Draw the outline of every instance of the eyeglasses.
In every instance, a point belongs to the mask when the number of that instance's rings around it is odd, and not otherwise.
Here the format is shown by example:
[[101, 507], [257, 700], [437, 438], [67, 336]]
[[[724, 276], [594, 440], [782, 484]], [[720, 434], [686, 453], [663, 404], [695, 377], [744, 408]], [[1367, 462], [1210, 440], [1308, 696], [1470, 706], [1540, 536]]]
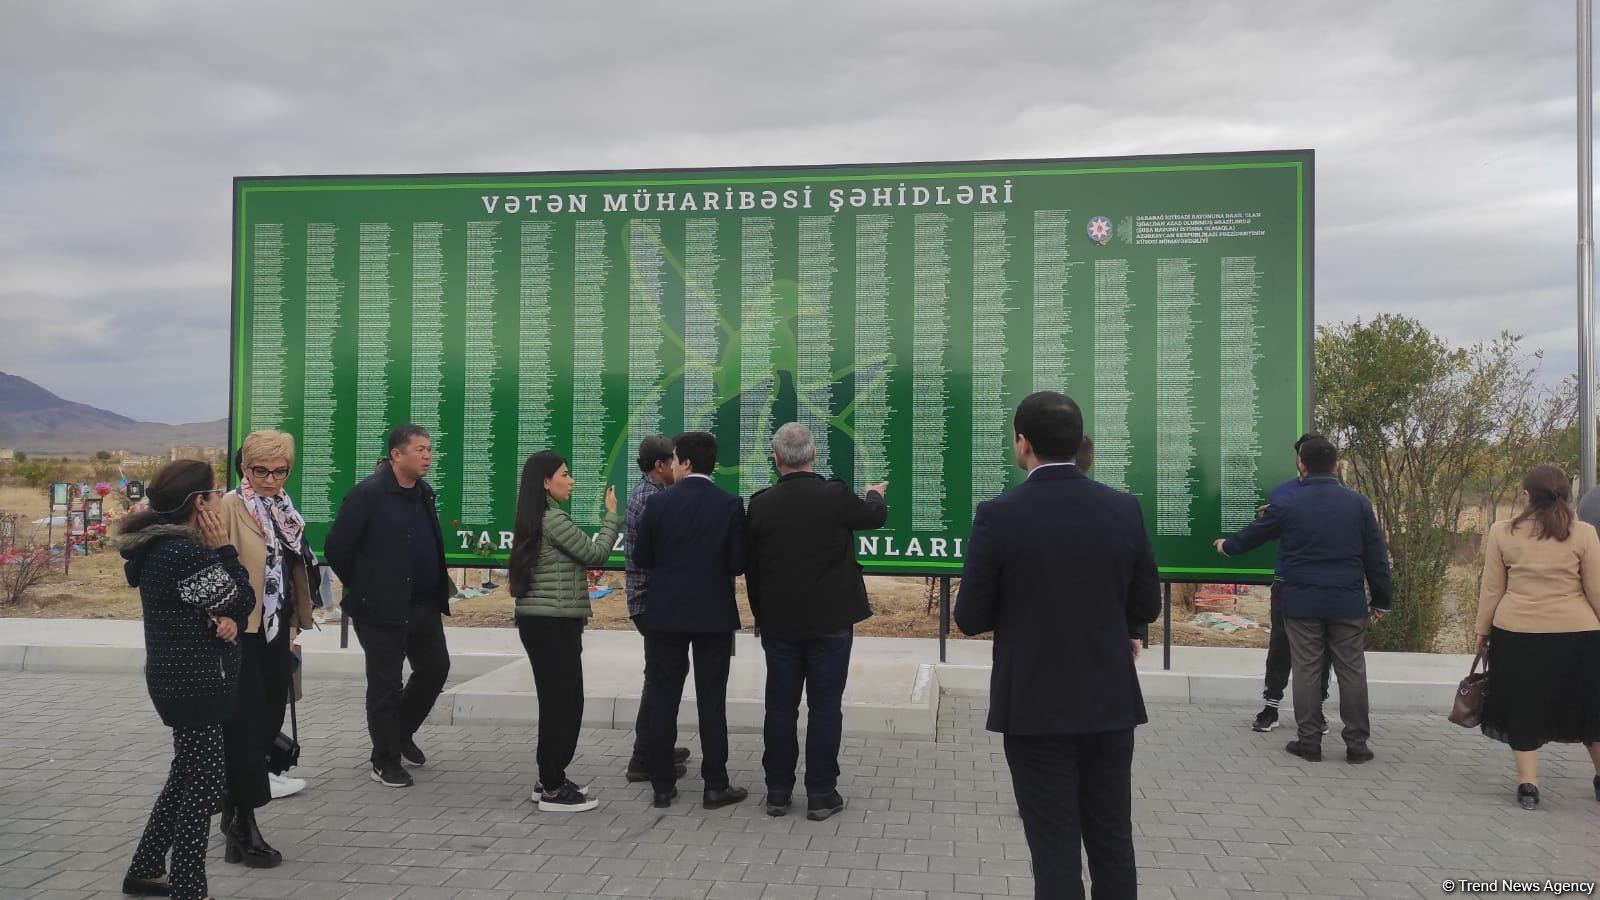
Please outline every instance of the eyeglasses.
[[277, 480], [282, 480], [286, 478], [290, 472], [290, 468], [284, 467], [270, 470], [264, 467], [257, 466], [253, 466], [248, 469], [252, 475], [259, 479], [264, 479], [271, 478]]

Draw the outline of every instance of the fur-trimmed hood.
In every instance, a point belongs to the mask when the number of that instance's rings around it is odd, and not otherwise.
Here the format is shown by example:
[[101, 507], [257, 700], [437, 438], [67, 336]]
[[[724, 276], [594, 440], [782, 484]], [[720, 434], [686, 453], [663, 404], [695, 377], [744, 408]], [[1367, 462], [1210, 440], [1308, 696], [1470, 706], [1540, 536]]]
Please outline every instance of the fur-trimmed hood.
[[199, 542], [200, 534], [192, 527], [182, 525], [155, 524], [134, 532], [121, 534], [114, 539], [113, 545], [125, 560], [125, 575], [130, 586], [139, 587], [140, 575], [145, 559], [153, 546], [160, 541], [169, 538], [183, 538]]

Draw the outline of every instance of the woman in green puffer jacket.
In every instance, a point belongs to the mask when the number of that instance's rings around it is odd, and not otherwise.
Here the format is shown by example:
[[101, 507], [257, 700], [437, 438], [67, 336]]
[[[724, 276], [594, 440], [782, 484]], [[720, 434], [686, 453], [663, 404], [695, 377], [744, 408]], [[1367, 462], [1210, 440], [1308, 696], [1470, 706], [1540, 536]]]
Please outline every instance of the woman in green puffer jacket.
[[532, 797], [542, 811], [582, 812], [599, 805], [565, 775], [574, 756], [583, 713], [582, 630], [591, 612], [586, 571], [608, 560], [622, 525], [614, 487], [608, 487], [605, 497], [606, 514], [600, 532], [591, 540], [559, 505], [571, 499], [575, 483], [564, 459], [552, 450], [532, 454], [523, 467], [509, 570], [510, 589], [515, 599], [517, 628], [531, 665], [539, 704], [536, 758], [540, 776]]

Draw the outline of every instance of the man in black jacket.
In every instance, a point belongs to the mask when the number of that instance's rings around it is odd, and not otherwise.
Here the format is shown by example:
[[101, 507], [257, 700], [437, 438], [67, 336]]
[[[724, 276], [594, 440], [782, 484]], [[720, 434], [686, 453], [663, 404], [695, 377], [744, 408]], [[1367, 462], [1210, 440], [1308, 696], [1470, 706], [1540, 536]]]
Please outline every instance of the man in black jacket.
[[804, 689], [809, 710], [806, 749], [806, 787], [809, 819], [820, 821], [845, 808], [845, 801], [837, 790], [839, 748], [842, 735], [842, 700], [851, 653], [854, 625], [872, 614], [855, 549], [855, 531], [882, 528], [888, 514], [884, 500], [887, 483], [869, 486], [864, 500], [842, 481], [825, 479], [811, 470], [817, 452], [809, 428], [791, 422], [779, 428], [771, 444], [780, 482], [751, 497], [747, 525], [746, 586], [767, 661], [764, 769], [768, 791], [766, 806], [768, 815], [783, 816], [791, 805], [798, 758], [797, 731], [798, 706]]
[[980, 505], [974, 517], [954, 619], [966, 635], [995, 632], [989, 730], [1001, 733], [1031, 856], [1038, 898], [1084, 898], [1080, 847], [1087, 852], [1095, 900], [1136, 897], [1137, 879], [1131, 820], [1131, 772], [1135, 726], [1148, 722], [1135, 667], [1139, 633], [1160, 612], [1159, 581], [1151, 544], [1138, 499], [1085, 477], [1073, 464], [1083, 435], [1081, 410], [1070, 398], [1056, 392], [1038, 392], [1021, 401], [1014, 418], [1016, 460], [1030, 474], [1023, 483]]
[[710, 476], [717, 462], [716, 437], [702, 431], [680, 434], [674, 441], [674, 485], [649, 499], [641, 518], [633, 556], [636, 566], [650, 572], [648, 604], [637, 620], [645, 641], [644, 752], [655, 794], [654, 808], [668, 808], [677, 794], [674, 755], [679, 707], [693, 649], [706, 809], [714, 809], [743, 801], [749, 794], [744, 787], [731, 787], [726, 765], [729, 757], [725, 699], [735, 632], [741, 627], [735, 599], [734, 578], [745, 569], [745, 514], [742, 499], [715, 486]]
[[[401, 760], [420, 768], [426, 761], [413, 736], [430, 712], [446, 682], [451, 664], [440, 614], [447, 615], [453, 587], [448, 577], [434, 489], [423, 479], [432, 464], [432, 442], [424, 427], [412, 424], [394, 428], [389, 436], [390, 463], [349, 490], [325, 540], [325, 558], [344, 586], [343, 608], [352, 618], [365, 655], [367, 684], [367, 714], [372, 743], [372, 779], [390, 787], [409, 787], [414, 782]], [[402, 665], [408, 659], [413, 670], [402, 687]]]

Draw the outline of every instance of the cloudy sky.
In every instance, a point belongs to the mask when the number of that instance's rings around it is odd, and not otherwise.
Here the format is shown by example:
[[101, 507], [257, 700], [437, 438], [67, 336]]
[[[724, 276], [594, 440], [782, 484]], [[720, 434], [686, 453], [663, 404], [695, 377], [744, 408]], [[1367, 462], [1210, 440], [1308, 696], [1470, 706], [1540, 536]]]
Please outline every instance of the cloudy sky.
[[152, 421], [193, 421], [226, 415], [230, 186], [233, 175], [707, 166], [1078, 156], [1313, 147], [1317, 153], [1317, 316], [1325, 324], [1393, 310], [1415, 316], [1453, 341], [1472, 342], [1511, 328], [1545, 351], [1551, 381], [1574, 367], [1574, 28], [1570, 2], [1201, 2], [816, 2], [786, 5], [752, 3], [292, 2], [265, 4], [114, 1], [10, 4], [0, 14], [0, 367], [72, 398]]

